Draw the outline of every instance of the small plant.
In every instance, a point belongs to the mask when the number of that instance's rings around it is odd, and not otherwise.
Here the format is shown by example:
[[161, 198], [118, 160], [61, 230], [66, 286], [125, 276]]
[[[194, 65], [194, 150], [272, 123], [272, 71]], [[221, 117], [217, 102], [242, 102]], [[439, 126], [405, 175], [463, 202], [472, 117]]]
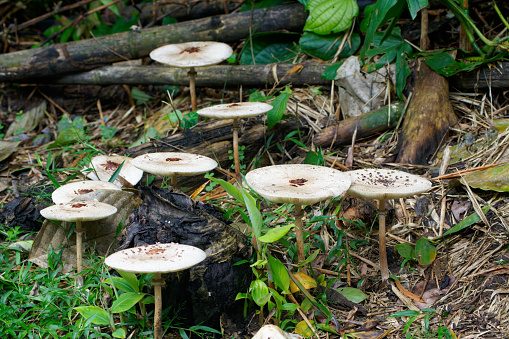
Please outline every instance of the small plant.
[[[425, 308], [419, 311], [409, 310], [398, 312], [388, 316], [391, 317], [409, 317], [403, 329], [403, 333], [405, 333], [405, 338], [409, 339], [418, 338], [442, 338], [449, 339], [456, 338], [456, 335], [449, 330], [447, 326], [441, 325], [434, 329], [430, 328], [430, 320], [432, 315], [436, 314], [436, 311], [430, 308]], [[423, 316], [422, 327], [411, 332], [411, 327], [414, 322], [419, 316]]]
[[420, 238], [416, 243], [415, 248], [409, 244], [398, 244], [394, 246], [398, 252], [404, 259], [401, 265], [402, 269], [407, 262], [413, 261], [417, 262], [420, 266], [427, 266], [431, 264], [436, 258], [437, 252], [436, 247], [431, 244], [428, 239], [424, 238]]

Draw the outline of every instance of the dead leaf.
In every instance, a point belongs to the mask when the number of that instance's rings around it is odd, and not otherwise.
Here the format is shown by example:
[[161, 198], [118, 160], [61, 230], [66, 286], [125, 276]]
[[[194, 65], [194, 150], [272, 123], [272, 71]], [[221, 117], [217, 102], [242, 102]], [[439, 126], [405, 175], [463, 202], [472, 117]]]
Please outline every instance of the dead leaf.
[[509, 164], [493, 167], [480, 171], [469, 173], [463, 176], [464, 180], [468, 183], [469, 186], [475, 188], [479, 188], [483, 190], [490, 190], [500, 192], [509, 192]]
[[448, 285], [444, 288], [437, 288], [435, 280], [429, 280], [428, 282], [422, 281], [415, 285], [412, 291], [415, 294], [420, 294], [425, 284], [426, 284], [426, 291], [422, 294], [422, 298], [425, 302], [414, 301], [414, 304], [420, 309], [428, 308], [443, 295], [447, 293], [454, 282], [455, 278], [450, 276], [446, 276], [448, 280]]
[[16, 151], [18, 146], [20, 143], [20, 141], [0, 141], [0, 161], [2, 161], [9, 157], [10, 155]]
[[290, 71], [288, 71], [288, 73], [284, 76], [289, 75], [295, 73], [300, 73], [304, 67], [303, 65], [295, 65], [295, 67], [294, 65]]
[[403, 287], [399, 281], [395, 280], [394, 281], [398, 288], [403, 294], [409, 298], [419, 302], [421, 303], [425, 303], [425, 300], [417, 295], [409, 291]]

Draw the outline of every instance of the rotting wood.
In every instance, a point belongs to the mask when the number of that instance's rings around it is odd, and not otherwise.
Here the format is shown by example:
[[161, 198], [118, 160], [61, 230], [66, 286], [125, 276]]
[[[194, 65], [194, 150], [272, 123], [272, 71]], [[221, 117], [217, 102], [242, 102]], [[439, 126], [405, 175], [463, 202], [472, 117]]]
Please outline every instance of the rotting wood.
[[401, 103], [395, 103], [391, 105], [391, 109], [389, 112], [388, 105], [379, 110], [346, 119], [341, 121], [337, 124], [325, 128], [320, 132], [316, 134], [313, 140], [316, 146], [339, 146], [351, 142], [353, 135], [357, 129], [357, 137], [364, 137], [395, 127], [401, 115], [404, 105]]
[[[165, 26], [120, 33], [89, 39], [19, 51], [0, 55], [0, 82], [14, 82], [27, 77], [55, 75], [70, 72], [88, 70], [107, 64], [115, 62], [140, 58], [146, 56], [154, 49], [162, 45], [187, 41], [218, 41], [227, 43], [244, 39], [253, 31], [258, 32], [265, 32], [281, 30], [300, 31], [304, 25], [307, 15], [302, 5], [277, 6], [265, 9], [209, 17]], [[247, 24], [252, 14], [254, 28]]]
[[434, 71], [425, 63], [424, 59], [418, 59], [415, 80], [415, 87], [412, 99], [409, 105], [403, 125], [397, 148], [398, 152], [396, 163], [417, 164], [421, 165], [428, 164], [429, 159], [436, 151], [443, 141], [450, 127], [456, 123], [457, 119], [454, 113], [453, 108], [449, 100], [449, 88], [447, 79]]
[[[226, 85], [228, 87], [236, 87], [240, 85], [247, 87], [257, 87], [275, 84], [279, 86], [290, 84], [302, 86], [307, 84], [325, 86], [330, 85], [331, 81], [322, 79], [321, 75], [328, 65], [316, 62], [311, 61], [298, 65], [304, 67], [298, 72], [290, 72], [296, 65], [290, 64], [246, 65], [223, 65], [202, 67], [196, 77], [196, 86], [222, 88]], [[109, 85], [118, 84], [139, 85], [143, 84], [189, 86], [189, 77], [186, 69], [175, 68], [163, 65], [137, 66], [114, 65], [102, 67], [91, 71], [55, 77], [50, 77], [39, 79], [26, 79], [21, 82], [34, 83], [52, 83], [70, 85]]]
[[509, 62], [497, 62], [496, 64], [492, 64], [466, 72], [461, 72], [449, 78], [450, 80], [450, 86], [451, 90], [457, 89], [460, 90], [478, 90], [501, 89], [509, 87]]

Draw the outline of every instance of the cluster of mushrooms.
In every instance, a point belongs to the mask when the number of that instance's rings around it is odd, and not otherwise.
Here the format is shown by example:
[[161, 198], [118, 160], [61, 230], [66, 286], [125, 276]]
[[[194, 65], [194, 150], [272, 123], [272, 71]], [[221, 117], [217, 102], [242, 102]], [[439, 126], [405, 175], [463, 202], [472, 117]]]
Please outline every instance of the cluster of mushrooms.
[[[302, 221], [304, 217], [303, 206], [331, 199], [346, 193], [354, 196], [378, 200], [379, 212], [379, 230], [380, 262], [382, 281], [389, 279], [385, 240], [385, 200], [406, 197], [425, 192], [431, 188], [431, 183], [424, 178], [401, 171], [382, 169], [366, 169], [344, 172], [327, 167], [301, 164], [265, 166], [251, 171], [245, 177], [246, 183], [256, 192], [269, 201], [276, 203], [289, 203], [295, 205], [295, 227], [298, 261], [305, 261], [303, 229]], [[78, 274], [82, 269], [82, 239], [84, 232], [82, 221], [98, 220], [116, 213], [116, 207], [101, 202], [80, 200], [80, 196], [98, 189], [118, 190], [125, 186], [135, 186], [141, 179], [144, 172], [171, 178], [171, 186], [178, 188], [178, 176], [198, 175], [211, 171], [218, 165], [216, 161], [204, 156], [178, 152], [162, 152], [141, 155], [133, 159], [121, 156], [97, 156], [91, 160], [92, 171], [87, 174], [93, 181], [82, 181], [64, 185], [55, 190], [52, 197], [55, 204], [40, 211], [43, 217], [54, 221], [75, 222], [77, 269]], [[162, 309], [161, 290], [164, 281], [161, 277], [162, 273], [176, 272], [192, 267], [206, 258], [206, 252], [191, 246], [173, 243], [167, 244], [158, 244], [123, 250], [108, 256], [105, 261], [106, 265], [118, 270], [135, 273], [152, 273], [155, 299], [154, 326], [154, 338], [162, 338], [161, 313]], [[212, 42], [191, 42], [160, 47], [150, 53], [152, 59], [170, 66], [189, 69], [192, 110], [197, 111], [195, 89], [196, 68], [220, 63], [234, 53], [227, 44]], [[238, 147], [238, 119], [261, 115], [272, 109], [272, 105], [256, 102], [241, 102], [207, 107], [196, 112], [203, 117], [233, 120], [233, 144], [235, 175], [238, 185], [242, 184]], [[114, 183], [107, 182], [120, 165], [122, 167]]]

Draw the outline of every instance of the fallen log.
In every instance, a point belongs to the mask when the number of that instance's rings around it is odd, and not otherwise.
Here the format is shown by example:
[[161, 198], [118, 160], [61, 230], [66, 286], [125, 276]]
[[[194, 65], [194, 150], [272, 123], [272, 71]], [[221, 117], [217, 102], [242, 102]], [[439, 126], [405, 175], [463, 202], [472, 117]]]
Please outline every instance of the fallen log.
[[[159, 27], [121, 33], [89, 39], [61, 44], [57, 44], [0, 55], [0, 82], [16, 82], [28, 77], [45, 76], [53, 76], [64, 73], [89, 70], [114, 62], [140, 58], [146, 56], [154, 49], [162, 45], [187, 41], [219, 41], [228, 43], [246, 38], [253, 32], [264, 32], [282, 30], [301, 31], [307, 16], [302, 5], [277, 6], [266, 9], [215, 16]], [[254, 24], [250, 28], [249, 22]]]
[[[196, 86], [222, 88], [226, 85], [228, 87], [235, 87], [241, 85], [248, 87], [257, 87], [276, 84], [280, 86], [291, 84], [298, 86], [308, 85], [319, 85], [323, 86], [330, 85], [331, 81], [322, 79], [321, 75], [328, 65], [316, 62], [311, 61], [301, 64], [238, 65], [225, 65], [202, 67], [196, 77]], [[65, 85], [112, 85], [116, 84], [139, 85], [145, 84], [185, 86], [189, 86], [189, 77], [186, 69], [175, 68], [163, 65], [135, 66], [114, 65], [99, 68], [86, 72], [66, 75], [59, 77], [50, 77], [34, 79], [23, 79], [19, 82], [34, 83], [53, 83]]]
[[350, 143], [352, 142], [352, 137], [357, 129], [357, 138], [368, 136], [395, 127], [402, 113], [404, 104], [400, 103], [395, 103], [390, 106], [390, 111], [388, 106], [373, 112], [363, 114], [343, 120], [336, 124], [325, 128], [314, 136], [313, 142], [317, 146], [338, 146]]
[[495, 89], [505, 88], [509, 87], [509, 62], [499, 62], [485, 66], [466, 72], [461, 72], [449, 78], [448, 77], [451, 89], [466, 90], [485, 90], [490, 88]]
[[424, 59], [418, 59], [415, 80], [415, 87], [402, 128], [397, 147], [397, 154], [396, 162], [398, 163], [426, 165], [443, 141], [446, 134], [451, 126], [455, 124], [457, 120], [452, 106], [449, 100], [449, 88], [447, 79], [434, 71], [425, 63]]

